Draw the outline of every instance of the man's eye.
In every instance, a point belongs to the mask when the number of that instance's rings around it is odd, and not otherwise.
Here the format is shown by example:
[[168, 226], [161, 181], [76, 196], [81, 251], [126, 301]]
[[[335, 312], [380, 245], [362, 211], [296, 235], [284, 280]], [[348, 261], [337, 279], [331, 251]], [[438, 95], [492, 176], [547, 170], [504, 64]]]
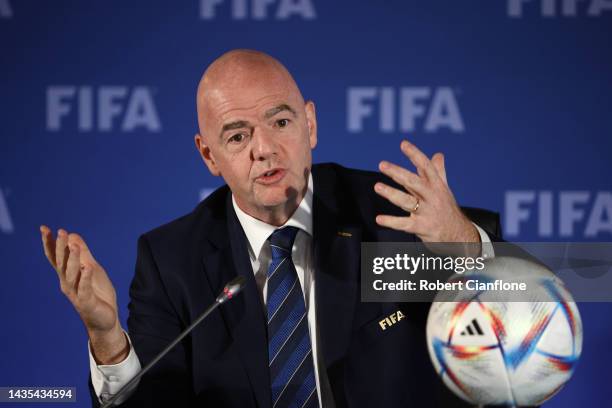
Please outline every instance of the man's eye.
[[243, 141], [245, 137], [246, 136], [242, 133], [238, 133], [233, 135], [228, 138], [228, 142], [231, 143], [239, 143]]
[[283, 128], [289, 125], [289, 119], [278, 119], [276, 123], [278, 127]]

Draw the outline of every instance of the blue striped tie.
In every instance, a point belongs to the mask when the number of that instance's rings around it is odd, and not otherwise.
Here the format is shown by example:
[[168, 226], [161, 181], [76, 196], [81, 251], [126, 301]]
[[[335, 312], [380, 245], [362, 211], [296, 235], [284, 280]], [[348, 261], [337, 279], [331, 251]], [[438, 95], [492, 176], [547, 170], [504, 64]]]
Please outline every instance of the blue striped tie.
[[302, 290], [291, 255], [292, 247], [299, 228], [286, 227], [274, 231], [268, 239], [271, 247], [272, 260], [268, 269], [267, 280], [268, 350], [273, 408], [288, 408], [319, 407], [317, 393], [307, 315]]

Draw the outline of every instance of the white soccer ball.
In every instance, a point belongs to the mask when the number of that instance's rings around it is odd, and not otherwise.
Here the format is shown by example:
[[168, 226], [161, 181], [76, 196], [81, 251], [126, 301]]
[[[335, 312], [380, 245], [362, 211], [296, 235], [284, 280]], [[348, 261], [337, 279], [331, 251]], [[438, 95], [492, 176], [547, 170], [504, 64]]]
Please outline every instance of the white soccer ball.
[[[466, 274], [456, 279], [477, 279], [484, 281], [512, 277], [527, 283], [532, 290], [535, 301], [509, 301], [507, 293], [502, 302], [497, 291], [486, 291], [478, 292], [462, 291], [455, 293], [454, 301], [434, 302], [430, 310], [427, 323], [427, 337], [429, 353], [436, 370], [447, 386], [456, 394], [468, 402], [483, 405], [530, 406], [539, 405], [557, 393], [571, 377], [581, 353], [583, 336], [580, 315], [572, 297], [559, 280], [543, 266], [517, 258], [505, 257], [488, 260], [485, 270]], [[435, 300], [448, 299], [448, 294], [439, 293]]]

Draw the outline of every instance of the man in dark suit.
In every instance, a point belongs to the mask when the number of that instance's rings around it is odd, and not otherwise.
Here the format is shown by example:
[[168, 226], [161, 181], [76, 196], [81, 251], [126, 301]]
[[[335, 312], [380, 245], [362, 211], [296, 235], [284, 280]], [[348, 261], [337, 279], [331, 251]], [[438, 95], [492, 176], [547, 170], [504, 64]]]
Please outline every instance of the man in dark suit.
[[[274, 58], [256, 51], [235, 50], [221, 56], [205, 71], [197, 92], [199, 131], [194, 142], [208, 169], [227, 182], [189, 214], [140, 237], [135, 277], [130, 288], [128, 334], [120, 326], [113, 286], [81, 237], [59, 229], [57, 240], [46, 226], [40, 227], [46, 255], [58, 273], [63, 293], [70, 299], [85, 324], [90, 340], [92, 401], [96, 404], [110, 397], [212, 303], [227, 281], [240, 274], [248, 281], [244, 293], [215, 312], [144, 377], [122, 402], [127, 406], [163, 406], [294, 407], [449, 406], [449, 397], [436, 377], [427, 354], [424, 332], [428, 304], [360, 303], [360, 242], [371, 241], [479, 242], [490, 237], [467, 218], [456, 203], [447, 183], [443, 157], [439, 152], [431, 160], [406, 140], [400, 147], [417, 169], [417, 173], [387, 162], [380, 162], [381, 174], [348, 169], [332, 164], [311, 166], [311, 151], [317, 144], [317, 127], [314, 103], [305, 101], [289, 72]], [[383, 332], [379, 321], [400, 310], [406, 318]]]

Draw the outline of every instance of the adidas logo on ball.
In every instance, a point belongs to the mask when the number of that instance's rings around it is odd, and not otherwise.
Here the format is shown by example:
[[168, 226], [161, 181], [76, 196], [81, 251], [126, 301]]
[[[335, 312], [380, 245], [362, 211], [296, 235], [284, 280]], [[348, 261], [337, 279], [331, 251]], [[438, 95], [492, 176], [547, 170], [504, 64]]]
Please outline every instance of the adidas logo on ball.
[[485, 334], [484, 333], [481, 328], [476, 319], [473, 319], [470, 324], [466, 326], [464, 330], [459, 334], [463, 336], [468, 335], [470, 336], [477, 335], [481, 336]]

